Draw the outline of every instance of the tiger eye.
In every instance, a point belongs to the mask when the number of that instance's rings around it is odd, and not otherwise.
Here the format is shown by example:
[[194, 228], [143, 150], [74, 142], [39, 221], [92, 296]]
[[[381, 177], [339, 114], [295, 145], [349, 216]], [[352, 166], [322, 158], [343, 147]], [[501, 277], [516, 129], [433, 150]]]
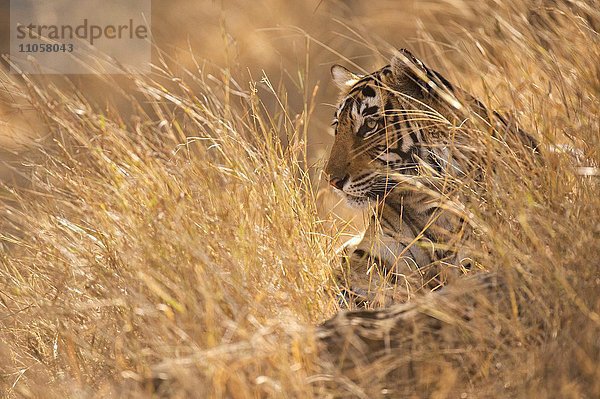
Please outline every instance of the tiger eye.
[[369, 119], [366, 121], [366, 125], [368, 129], [374, 129], [377, 125], [377, 121], [373, 119]]

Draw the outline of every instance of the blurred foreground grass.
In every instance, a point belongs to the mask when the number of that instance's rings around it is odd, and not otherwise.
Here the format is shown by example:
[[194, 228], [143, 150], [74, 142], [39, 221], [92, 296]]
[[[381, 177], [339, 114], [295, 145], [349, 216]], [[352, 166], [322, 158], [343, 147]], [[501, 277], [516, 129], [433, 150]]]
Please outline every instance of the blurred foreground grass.
[[[368, 70], [380, 65], [390, 48], [380, 36], [369, 36], [369, 25], [379, 25], [379, 32], [392, 30], [389, 15], [401, 15], [400, 7], [384, 1], [369, 8], [370, 19], [339, 2], [318, 18], [334, 18], [334, 11], [347, 13], [335, 43], [326, 41], [323, 26], [308, 35], [290, 28], [305, 54], [272, 51], [285, 63], [277, 77], [273, 64], [264, 78], [229, 59], [208, 63], [158, 57], [153, 75], [102, 78], [100, 95], [61, 81], [3, 76], [4, 87], [14, 100], [33, 109], [47, 135], [13, 166], [26, 184], [4, 183], [0, 189], [0, 391], [7, 397], [82, 397], [167, 395], [177, 397], [490, 397], [591, 398], [600, 395], [600, 264], [600, 201], [597, 178], [577, 175], [577, 166], [597, 164], [600, 157], [600, 78], [599, 11], [589, 2], [551, 1], [532, 4], [516, 0], [509, 2], [424, 3], [415, 24], [413, 47], [450, 78], [494, 107], [511, 111], [546, 146], [564, 143], [581, 150], [579, 158], [543, 151], [545, 166], [530, 170], [512, 168], [510, 150], [492, 151], [504, 167], [494, 172], [492, 191], [467, 203], [485, 226], [486, 268], [511, 281], [502, 299], [474, 309], [475, 329], [452, 319], [459, 298], [447, 303], [432, 300], [414, 313], [434, 312], [441, 322], [454, 327], [444, 335], [407, 333], [386, 358], [366, 359], [349, 372], [330, 363], [313, 337], [315, 325], [335, 315], [335, 271], [339, 263], [333, 247], [341, 231], [332, 227], [328, 193], [316, 197], [319, 159], [331, 110], [320, 102], [335, 102], [324, 76], [328, 68], [320, 63], [346, 56]], [[285, 4], [274, 1], [266, 5], [286, 16]], [[310, 20], [313, 5], [293, 15]], [[393, 374], [411, 363], [411, 373]], [[97, 101], [104, 94], [120, 101]]]

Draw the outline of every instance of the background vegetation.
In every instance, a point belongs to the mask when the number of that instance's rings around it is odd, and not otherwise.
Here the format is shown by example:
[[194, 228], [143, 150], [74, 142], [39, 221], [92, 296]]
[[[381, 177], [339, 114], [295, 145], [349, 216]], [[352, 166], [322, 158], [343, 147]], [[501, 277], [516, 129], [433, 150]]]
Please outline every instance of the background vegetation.
[[[251, 2], [155, 2], [152, 17], [157, 48], [153, 74], [60, 78], [2, 75], [2, 115], [3, 175], [0, 195], [0, 391], [4, 397], [293, 397], [488, 397], [591, 398], [600, 396], [600, 278], [598, 260], [600, 245], [598, 178], [592, 175], [600, 159], [600, 42], [600, 12], [592, 1], [396, 1], [294, 2], [266, 0]], [[467, 208], [481, 226], [482, 266], [508, 283], [501, 288], [481, 291], [467, 280], [441, 296], [425, 297], [389, 313], [387, 330], [380, 325], [366, 346], [352, 341], [342, 349], [329, 345], [331, 334], [344, 336], [361, 314], [349, 315], [315, 331], [315, 326], [336, 314], [337, 245], [362, 224], [362, 215], [350, 215], [320, 184], [320, 170], [331, 140], [329, 124], [337, 94], [327, 75], [332, 62], [367, 71], [381, 67], [397, 47], [405, 47], [490, 106], [514, 117], [542, 143], [542, 162], [522, 158], [481, 131], [466, 130], [498, 167], [490, 169], [487, 192], [468, 194]], [[338, 361], [340, 353], [352, 359], [351, 367]], [[393, 344], [378, 348], [390, 336]]]

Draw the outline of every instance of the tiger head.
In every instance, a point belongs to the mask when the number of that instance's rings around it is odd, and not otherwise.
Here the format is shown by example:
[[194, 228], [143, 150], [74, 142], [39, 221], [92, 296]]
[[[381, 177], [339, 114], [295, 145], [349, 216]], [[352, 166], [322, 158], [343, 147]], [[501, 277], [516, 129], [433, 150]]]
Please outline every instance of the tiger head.
[[435, 155], [428, 143], [429, 138], [426, 132], [448, 121], [453, 108], [460, 109], [460, 104], [452, 95], [453, 89], [449, 82], [436, 72], [428, 68], [406, 50], [401, 50], [393, 59], [390, 64], [371, 74], [360, 76], [339, 65], [334, 65], [331, 70], [333, 80], [343, 93], [336, 110], [333, 122], [335, 139], [325, 171], [329, 178], [329, 183], [354, 207], [364, 207], [372, 200], [380, 200], [399, 184], [398, 176], [418, 175], [424, 163], [435, 168], [443, 168], [443, 163]]

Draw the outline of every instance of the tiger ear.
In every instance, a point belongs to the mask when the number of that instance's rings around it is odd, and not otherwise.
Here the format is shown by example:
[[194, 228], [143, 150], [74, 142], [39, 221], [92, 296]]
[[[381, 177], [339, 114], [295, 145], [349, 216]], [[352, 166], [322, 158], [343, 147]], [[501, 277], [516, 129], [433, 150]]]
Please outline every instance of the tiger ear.
[[392, 71], [395, 77], [400, 78], [407, 75], [418, 78], [423, 81], [427, 82], [427, 78], [428, 68], [417, 58], [409, 51], [405, 49], [401, 49], [395, 52], [391, 62]]
[[457, 109], [460, 109], [462, 106], [455, 96], [455, 88], [446, 78], [436, 71], [428, 67], [408, 50], [404, 49], [397, 50], [392, 58], [391, 67], [394, 78], [398, 82], [406, 82], [407, 78], [419, 87], [423, 93], [440, 98]]
[[351, 72], [351, 71], [340, 65], [336, 64], [331, 67], [331, 74], [334, 82], [338, 88], [343, 90], [348, 88], [352, 86], [360, 80], [360, 76]]

